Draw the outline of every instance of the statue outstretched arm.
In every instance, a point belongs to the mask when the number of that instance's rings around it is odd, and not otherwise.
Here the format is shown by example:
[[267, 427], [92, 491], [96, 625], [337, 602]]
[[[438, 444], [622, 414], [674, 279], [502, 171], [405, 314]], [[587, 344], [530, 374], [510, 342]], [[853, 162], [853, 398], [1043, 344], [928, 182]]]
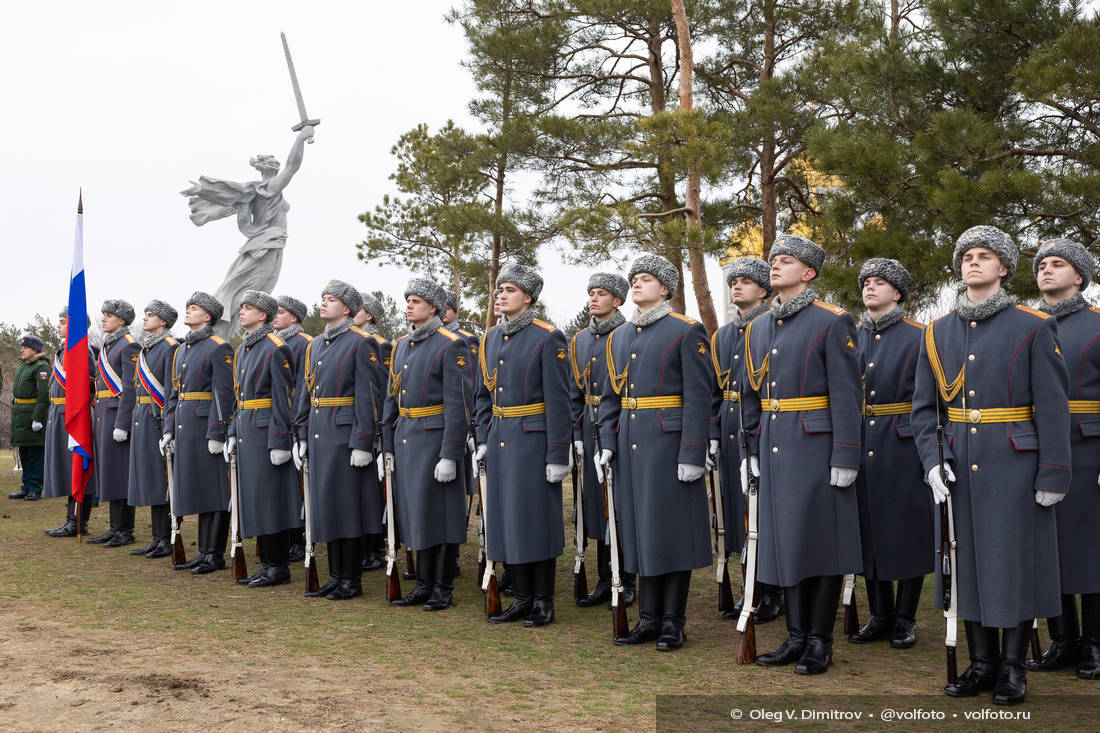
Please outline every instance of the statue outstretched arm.
[[272, 193], [280, 193], [289, 183], [292, 178], [299, 169], [302, 163], [305, 143], [313, 138], [314, 130], [313, 125], [307, 125], [300, 130], [287, 157], [286, 165], [267, 185], [267, 189]]

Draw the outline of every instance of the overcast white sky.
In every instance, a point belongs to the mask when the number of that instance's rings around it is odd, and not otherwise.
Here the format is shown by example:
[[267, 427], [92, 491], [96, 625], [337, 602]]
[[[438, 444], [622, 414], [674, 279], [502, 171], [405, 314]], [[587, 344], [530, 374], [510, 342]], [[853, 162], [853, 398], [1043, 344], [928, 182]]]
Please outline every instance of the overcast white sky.
[[[78, 187], [85, 192], [84, 246], [89, 308], [94, 314], [105, 297], [123, 297], [139, 310], [154, 296], [181, 308], [192, 290], [215, 291], [244, 239], [231, 218], [194, 227], [180, 191], [200, 175], [243, 181], [257, 178], [247, 159], [268, 152], [285, 162], [297, 116], [279, 37], [280, 29], [287, 33], [308, 111], [323, 121], [286, 196], [291, 205], [283, 270], [276, 290], [313, 304], [326, 280], [338, 276], [365, 290], [381, 289], [399, 300], [409, 272], [360, 263], [353, 248], [366, 231], [355, 217], [392, 191], [390, 149], [402, 133], [424, 121], [434, 130], [450, 118], [469, 129], [476, 126], [465, 106], [476, 90], [460, 62], [466, 52], [461, 30], [442, 21], [451, 1], [310, 3], [194, 0], [180, 3], [118, 2], [7, 3], [0, 31], [0, 73], [5, 112], [0, 119], [0, 226], [6, 265], [0, 296], [0, 320], [23, 325], [37, 312], [52, 317], [66, 300]], [[583, 302], [586, 271], [561, 266], [558, 252], [543, 253], [544, 299], [553, 318], [564, 324]], [[716, 300], [723, 285], [717, 261], [708, 264]]]

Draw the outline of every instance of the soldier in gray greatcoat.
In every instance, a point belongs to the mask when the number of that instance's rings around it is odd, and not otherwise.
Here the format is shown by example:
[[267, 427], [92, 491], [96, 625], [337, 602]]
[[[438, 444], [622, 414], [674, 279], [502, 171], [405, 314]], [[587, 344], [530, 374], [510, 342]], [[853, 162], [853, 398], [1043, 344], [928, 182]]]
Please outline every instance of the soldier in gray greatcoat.
[[824, 674], [832, 661], [832, 635], [844, 574], [862, 572], [858, 506], [854, 483], [860, 461], [860, 381], [854, 320], [844, 309], [818, 300], [812, 284], [824, 264], [825, 252], [820, 246], [800, 236], [780, 235], [770, 250], [771, 284], [778, 294], [768, 311], [751, 322], [745, 333], [745, 417], [750, 436], [750, 457], [742, 463], [743, 485], [747, 485], [746, 469], [760, 476], [758, 576], [761, 581], [784, 587], [788, 635], [778, 648], [756, 659], [763, 667], [795, 664], [799, 674]]
[[110, 528], [103, 534], [88, 540], [88, 544], [102, 544], [106, 547], [117, 547], [134, 543], [134, 507], [127, 503], [130, 442], [129, 438], [135, 401], [133, 380], [141, 347], [128, 331], [135, 316], [134, 308], [125, 300], [107, 300], [102, 305], [102, 328], [104, 335], [98, 358], [98, 374], [94, 408], [94, 427], [95, 469], [100, 500], [109, 502]]
[[[1019, 252], [1011, 237], [993, 226], [976, 226], [962, 233], [956, 243], [952, 264], [967, 290], [957, 296], [954, 310], [926, 327], [917, 369], [912, 422], [927, 479], [937, 502], [951, 496], [956, 546], [952, 600], [965, 624], [970, 665], [944, 692], [953, 696], [973, 696], [993, 687], [993, 703], [1022, 703], [1026, 694], [1025, 656], [1033, 618], [1056, 616], [1060, 612], [1057, 526], [1053, 506], [1069, 491], [1071, 478], [1067, 370], [1057, 338], [1057, 321], [1046, 314], [1014, 304], [1002, 286], [1015, 272]], [[944, 425], [944, 468], [939, 465], [936, 435], [938, 420]], [[937, 566], [936, 604], [942, 606], [941, 573]]]
[[644, 255], [634, 262], [628, 275], [636, 311], [632, 317], [609, 335], [605, 346], [607, 377], [603, 384], [598, 416], [602, 450], [598, 460], [601, 475], [613, 459], [614, 502], [625, 571], [638, 574], [639, 622], [624, 636], [613, 638], [614, 644], [638, 644], [655, 641], [658, 651], [678, 650], [685, 642], [686, 605], [692, 570], [711, 565], [709, 513], [704, 476], [716, 384], [705, 329], [699, 322], [671, 311], [670, 301], [679, 285], [679, 272], [668, 260], [658, 255]]
[[[66, 306], [59, 313], [58, 330], [63, 348], [54, 356], [53, 367], [50, 382], [50, 406], [45, 431], [45, 452], [43, 472], [43, 495], [47, 498], [67, 497], [67, 520], [57, 528], [44, 530], [45, 534], [55, 537], [73, 537], [77, 535], [76, 502], [71, 496], [72, 482], [72, 453], [68, 447], [68, 435], [65, 425], [65, 394], [66, 375], [63, 368], [64, 350], [68, 327], [68, 311]], [[87, 524], [94, 502], [96, 490], [94, 470], [85, 489], [85, 498], [81, 505], [80, 534], [87, 535]], [[90, 346], [88, 360], [88, 374], [90, 393], [94, 395], [96, 378], [96, 354], [94, 348]]]
[[532, 267], [514, 265], [503, 269], [496, 281], [502, 322], [485, 333], [479, 349], [480, 381], [477, 398], [477, 459], [486, 458], [486, 538], [488, 559], [507, 563], [515, 595], [512, 605], [500, 615], [488, 618], [493, 624], [523, 620], [526, 627], [540, 627], [554, 622], [554, 587], [556, 559], [564, 550], [561, 482], [568, 473], [571, 440], [567, 344], [563, 335], [551, 324], [536, 318], [532, 307], [541, 292], [543, 279]]
[[[1096, 483], [1100, 469], [1100, 309], [1089, 306], [1080, 292], [1089, 286], [1096, 268], [1096, 260], [1081, 244], [1065, 239], [1054, 239], [1042, 243], [1032, 262], [1043, 299], [1038, 308], [1058, 320], [1058, 338], [1069, 372], [1069, 399], [1072, 470], [1071, 490], [1055, 508], [1058, 538], [1061, 591], [1061, 614], [1047, 619], [1052, 642], [1040, 659], [1033, 661], [1028, 668], [1039, 671], [1055, 669], [1076, 664], [1078, 678], [1100, 680], [1100, 565], [1095, 561], [1100, 555], [1100, 495]], [[1076, 596], [1081, 595], [1081, 627], [1078, 623]]]
[[[863, 421], [861, 471], [855, 485], [859, 502], [863, 566], [871, 617], [860, 631], [848, 637], [852, 643], [865, 643], [888, 638], [893, 648], [910, 648], [915, 642], [915, 617], [925, 574], [933, 572], [933, 503], [925, 485], [910, 419], [916, 368], [924, 326], [905, 317], [901, 305], [911, 285], [910, 273], [896, 260], [874, 257], [863, 264], [858, 280], [867, 312], [862, 318], [857, 336], [858, 354], [863, 380]], [[896, 603], [893, 583], [897, 581]]]
[[299, 437], [294, 448], [296, 465], [301, 469], [303, 457], [309, 460], [311, 534], [315, 542], [328, 542], [330, 577], [316, 592], [306, 592], [307, 596], [346, 600], [362, 594], [362, 565], [365, 552], [363, 536], [381, 532], [381, 497], [373, 453], [378, 436], [376, 425], [381, 420], [381, 405], [375, 403], [375, 395], [380, 394], [381, 362], [376, 341], [365, 331], [353, 325], [352, 317], [362, 306], [359, 292], [343, 281], [332, 280], [323, 288], [320, 314], [326, 325], [325, 331], [310, 342], [305, 353], [305, 365], [296, 391], [297, 407], [295, 426]]
[[278, 301], [272, 296], [259, 290], [246, 290], [242, 296], [238, 322], [245, 332], [234, 358], [235, 409], [224, 454], [227, 464], [235, 451], [238, 455], [237, 461], [241, 533], [243, 537], [256, 537], [261, 563], [257, 572], [236, 582], [251, 587], [267, 587], [290, 582], [289, 558], [292, 530], [301, 526], [301, 505], [297, 473], [291, 461], [293, 411], [291, 407], [294, 374], [292, 351], [275, 332], [271, 324], [278, 310]]
[[[733, 303], [739, 310], [731, 321], [718, 329], [711, 337], [711, 357], [717, 378], [720, 401], [711, 428], [709, 449], [712, 456], [717, 456], [723, 504], [727, 553], [741, 551], [744, 536], [746, 504], [740, 482], [741, 442], [741, 396], [744, 390], [744, 333], [750, 322], [768, 310], [767, 298], [772, 294], [769, 264], [761, 259], [744, 257], [733, 261], [726, 276]], [[782, 588], [768, 584], [759, 584], [761, 595], [756, 604], [753, 618], [756, 623], [768, 623], [782, 614]], [[732, 609], [724, 613], [723, 617], [732, 620], [740, 616], [743, 598]]]
[[233, 350], [225, 340], [215, 335], [212, 325], [220, 319], [223, 309], [219, 301], [205, 292], [197, 291], [187, 301], [183, 323], [191, 329], [175, 352], [163, 423], [162, 452], [174, 452], [174, 507], [179, 516], [198, 514], [198, 553], [188, 562], [172, 566], [178, 570], [190, 570], [194, 574], [205, 574], [226, 568], [224, 554], [228, 538], [230, 489], [228, 472], [222, 456], [234, 402], [233, 385]]
[[[575, 603], [582, 607], [591, 607], [610, 601], [612, 584], [611, 553], [604, 507], [603, 483], [597, 478], [595, 460], [598, 456], [594, 425], [607, 373], [606, 362], [606, 343], [609, 334], [626, 321], [619, 309], [625, 301], [629, 285], [620, 274], [603, 272], [591, 275], [588, 282], [590, 326], [575, 333], [570, 344], [570, 361], [573, 379], [571, 384], [573, 432], [575, 453], [581, 463], [583, 514], [585, 539], [596, 542], [598, 582], [589, 594]], [[633, 602], [636, 592], [635, 575], [622, 572], [623, 596], [621, 601], [625, 607]]]
[[383, 425], [386, 459], [393, 467], [395, 509], [401, 536], [409, 548], [418, 551], [417, 584], [407, 596], [390, 602], [398, 606], [424, 605], [424, 610], [435, 611], [446, 609], [452, 602], [454, 572], [460, 544], [466, 542], [466, 484], [468, 477], [463, 461], [473, 404], [476, 368], [464, 339], [443, 327], [438, 315], [445, 307], [446, 290], [429, 279], [410, 279], [405, 291], [410, 332], [397, 341], [389, 371]]
[[163, 417], [166, 393], [171, 381], [172, 361], [178, 344], [169, 331], [177, 319], [177, 311], [165, 302], [153, 299], [144, 309], [142, 346], [134, 376], [134, 386], [136, 397], [130, 443], [127, 501], [131, 507], [150, 506], [152, 537], [147, 545], [130, 553], [153, 559], [170, 556], [171, 519], [168, 500], [164, 457], [158, 448], [163, 431]]
[[[460, 298], [455, 291], [447, 291], [446, 310], [440, 315], [444, 327], [462, 337], [466, 342], [471, 352], [472, 363], [477, 363], [477, 350], [480, 340], [476, 333], [461, 328], [459, 321]], [[463, 470], [467, 473], [466, 486], [467, 495], [473, 497], [477, 492], [477, 482], [474, 473], [469, 453], [465, 456], [465, 463]], [[456, 575], [460, 573], [460, 569], [456, 563]]]
[[[293, 357], [291, 364], [294, 371], [294, 378], [292, 384], [295, 390], [299, 382], [303, 366], [305, 349], [312, 340], [312, 336], [304, 332], [302, 325], [309, 313], [304, 303], [288, 295], [278, 296], [278, 309], [272, 324], [276, 332], [291, 350]], [[292, 542], [289, 555], [290, 562], [298, 562], [305, 558], [305, 543], [304, 526], [292, 529]], [[292, 403], [296, 408], [297, 403], [295, 399]]]
[[[354, 324], [368, 334], [375, 342], [381, 364], [382, 378], [378, 385], [383, 385], [387, 371], [390, 367], [393, 345], [378, 332], [377, 325], [385, 316], [384, 307], [379, 299], [366, 291], [360, 291], [362, 305], [358, 312], [354, 314]], [[363, 537], [366, 550], [362, 565], [364, 571], [378, 570], [385, 566], [385, 535], [383, 531]], [[379, 410], [383, 407], [385, 394], [381, 391], [377, 391], [375, 400]], [[385, 503], [382, 484], [379, 482], [379, 502], [382, 507]]]

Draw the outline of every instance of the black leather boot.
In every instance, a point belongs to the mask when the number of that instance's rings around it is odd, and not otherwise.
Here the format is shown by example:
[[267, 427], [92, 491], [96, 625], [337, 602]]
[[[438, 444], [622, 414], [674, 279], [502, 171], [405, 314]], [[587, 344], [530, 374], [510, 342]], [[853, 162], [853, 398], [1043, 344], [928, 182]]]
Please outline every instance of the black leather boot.
[[197, 575], [207, 574], [227, 568], [223, 553], [219, 552], [211, 552], [203, 556], [203, 561], [198, 564], [191, 569], [191, 573]]
[[792, 664], [798, 661], [805, 650], [809, 627], [808, 608], [803, 601], [805, 580], [801, 584], [782, 588], [786, 603], [786, 623], [788, 635], [776, 650], [757, 656], [756, 663], [762, 666], [782, 666]]
[[1002, 653], [992, 699], [995, 704], [1011, 705], [1022, 703], [1026, 696], [1027, 682], [1026, 678], [1027, 668], [1024, 662], [1032, 632], [1032, 623], [1029, 619], [1012, 628], [1007, 628], [1002, 631]]
[[[191, 568], [191, 573], [198, 575], [206, 574], [225, 569], [226, 565], [224, 557], [228, 534], [228, 527], [229, 511], [216, 511], [205, 513], [205, 540], [206, 552], [201, 561]], [[204, 517], [204, 514], [200, 514], [200, 540], [199, 545], [203, 547], [203, 525], [201, 521]]]
[[1051, 643], [1039, 659], [1033, 659], [1027, 664], [1028, 669], [1034, 671], [1049, 671], [1077, 665], [1081, 644], [1076, 602], [1076, 596], [1072, 594], [1062, 594], [1061, 599], [1062, 615], [1047, 619]]
[[1100, 593], [1081, 594], [1082, 618], [1082, 638], [1077, 669], [1077, 676], [1082, 679], [1088, 679], [1093, 680], [1100, 679]]
[[637, 586], [639, 617], [637, 624], [624, 636], [612, 638], [615, 645], [636, 645], [655, 641], [658, 637], [664, 600], [664, 587], [663, 580], [665, 576], [639, 576]]
[[550, 558], [539, 562], [532, 563], [534, 587], [534, 598], [531, 612], [524, 618], [524, 625], [528, 627], [544, 627], [554, 622], [554, 608], [556, 569], [556, 558]]
[[416, 583], [412, 590], [402, 598], [389, 602], [394, 606], [405, 607], [424, 604], [431, 597], [434, 585], [435, 555], [441, 551], [441, 546], [437, 545], [419, 551], [417, 568]]
[[229, 533], [230, 512], [226, 510], [213, 512], [209, 522], [209, 527], [210, 537], [208, 546], [211, 552], [221, 555], [224, 555], [227, 548]]
[[857, 632], [848, 636], [848, 642], [860, 644], [873, 642], [887, 638], [891, 635], [894, 625], [894, 591], [892, 582], [867, 579], [866, 584], [869, 609], [871, 614], [866, 624]]
[[610, 546], [602, 542], [597, 542], [597, 560], [598, 582], [587, 596], [576, 601], [576, 605], [580, 607], [590, 607], [609, 602], [611, 593]]
[[898, 649], [904, 649], [911, 648], [915, 643], [915, 618], [924, 579], [923, 575], [898, 581], [894, 625], [893, 630], [890, 636], [890, 647]]
[[621, 596], [621, 602], [624, 608], [630, 606], [634, 603], [636, 596], [636, 575], [632, 573], [621, 573], [620, 577], [623, 589]]
[[44, 534], [53, 537], [72, 537], [76, 536], [77, 522], [76, 524], [75, 509], [76, 505], [75, 500], [69, 498], [67, 504], [66, 520], [63, 524], [56, 528], [52, 529], [43, 530]]
[[499, 615], [489, 617], [488, 621], [495, 624], [516, 622], [525, 619], [530, 613], [533, 606], [533, 587], [534, 563], [525, 563], [521, 564], [510, 564], [507, 569], [510, 573], [514, 597], [512, 604]]
[[810, 629], [804, 652], [795, 667], [795, 673], [807, 675], [824, 674], [831, 664], [832, 658], [833, 629], [835, 624], [838, 605], [843, 587], [843, 575], [819, 576], [811, 581], [813, 585], [813, 593], [810, 605]]
[[431, 593], [430, 597], [424, 606], [424, 611], [438, 611], [443, 610], [451, 606], [453, 601], [454, 575], [458, 553], [458, 543], [453, 543], [437, 546], [435, 555], [433, 559], [435, 568]]
[[210, 551], [206, 543], [209, 535], [210, 513], [199, 513], [196, 520], [198, 536], [197, 544], [198, 548], [198, 552], [189, 560], [185, 563], [172, 565], [174, 570], [190, 570], [202, 563], [207, 555]]
[[268, 535], [260, 535], [256, 537], [256, 546], [258, 555], [260, 559], [260, 567], [252, 574], [244, 578], [236, 579], [235, 582], [239, 585], [248, 585], [266, 575], [269, 565], [266, 544], [268, 540]]
[[1000, 656], [998, 646], [998, 629], [983, 627], [980, 623], [972, 621], [963, 621], [971, 663], [959, 677], [956, 683], [946, 685], [944, 691], [947, 695], [955, 697], [973, 697], [994, 687], [997, 676], [997, 668]]
[[291, 546], [288, 558], [289, 562], [299, 562], [304, 560], [305, 556], [305, 542], [304, 527], [299, 527], [291, 530]]
[[98, 536], [87, 540], [87, 544], [104, 544], [115, 537], [116, 530], [112, 528]]
[[684, 628], [686, 623], [686, 608], [691, 576], [691, 571], [677, 571], [664, 576], [664, 595], [661, 623], [659, 629], [656, 647], [658, 651], [672, 651], [681, 648], [686, 640]]
[[379, 548], [379, 542], [383, 536], [378, 533], [366, 535], [365, 538], [366, 554], [361, 563], [361, 567], [363, 571], [371, 571], [378, 570], [385, 567], [385, 551]]
[[340, 539], [341, 547], [341, 562], [342, 574], [340, 584], [333, 592], [328, 595], [328, 599], [336, 601], [349, 600], [358, 596], [362, 595], [362, 567], [365, 551], [364, 537]]
[[133, 529], [119, 529], [112, 538], [102, 545], [109, 548], [125, 546], [135, 542]]
[[501, 595], [510, 596], [514, 596], [514, 590], [511, 571], [509, 565], [505, 563], [504, 569], [498, 581], [498, 590]]
[[266, 536], [265, 546], [263, 551], [267, 562], [267, 567], [260, 577], [249, 583], [249, 587], [269, 587], [289, 583], [291, 576], [289, 567], [290, 543], [291, 539], [290, 530], [284, 530]]
[[103, 544], [104, 547], [120, 547], [134, 543], [134, 530], [135, 508], [129, 505], [126, 499], [119, 499], [110, 501], [111, 525], [116, 528], [115, 536]]
[[171, 534], [171, 520], [168, 504], [151, 506], [151, 525], [153, 540], [157, 543], [153, 548], [145, 553], [145, 557], [151, 559], [166, 557], [171, 554], [170, 538]]
[[88, 524], [94, 504], [94, 497], [90, 496], [86, 496], [84, 501], [80, 504], [80, 535], [88, 535]]
[[[776, 619], [783, 614], [783, 589], [778, 586], [767, 584], [760, 584], [761, 597], [757, 603], [753, 618], [755, 624], [767, 623]], [[740, 615], [741, 605], [736, 607], [738, 616]]]
[[340, 540], [335, 540], [327, 543], [327, 552], [329, 568], [329, 579], [315, 591], [307, 591], [304, 597], [326, 597], [334, 591], [340, 584], [340, 574], [339, 555], [337, 550]]

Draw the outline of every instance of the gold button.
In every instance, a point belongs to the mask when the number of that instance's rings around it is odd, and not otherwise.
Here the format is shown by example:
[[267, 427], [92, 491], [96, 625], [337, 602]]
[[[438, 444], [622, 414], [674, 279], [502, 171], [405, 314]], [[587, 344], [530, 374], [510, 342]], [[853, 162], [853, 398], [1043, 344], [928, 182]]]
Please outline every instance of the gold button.
[[776, 385], [776, 381], [772, 381], [771, 384], [772, 387], [775, 387]]
[[783, 325], [783, 321], [782, 319], [778, 319], [777, 321], [777, 325]]
[[635, 387], [635, 385], [634, 384], [630, 384], [629, 386], [632, 391]]
[[873, 390], [871, 391], [870, 391], [869, 395], [872, 397], [876, 396], [876, 392], [877, 391]]
[[317, 410], [315, 410], [315, 414], [319, 414], [319, 409]]
[[402, 394], [406, 394], [406, 390], [402, 389], [401, 392]]
[[730, 407], [732, 408], [729, 408], [729, 412], [734, 412], [734, 408]]
[[970, 430], [971, 434], [976, 434], [978, 431], [976, 427], [971, 427]]
[[509, 340], [509, 336], [506, 335], [502, 338], [506, 341]]
[[632, 444], [632, 450], [636, 450], [637, 448], [637, 444]]
[[739, 359], [739, 354], [735, 354], [733, 358], [736, 360]]
[[777, 417], [777, 415], [773, 414], [771, 416], [772, 421], [773, 419], [774, 421]]
[[500, 387], [498, 388], [498, 392], [502, 392], [504, 388]]
[[319, 439], [319, 434], [315, 434], [315, 439]]
[[742, 328], [741, 327], [738, 331], [739, 334], [743, 334], [744, 333], [744, 329]]
[[404, 369], [408, 369], [410, 365], [406, 364], [402, 366]]
[[777, 349], [773, 348], [771, 353], [774, 354], [778, 354]]
[[971, 361], [975, 360], [975, 355], [971, 354], [969, 355], [968, 356], [968, 360]]
[[735, 439], [734, 438], [734, 435], [730, 435], [729, 438], [731, 440]]
[[636, 330], [639, 334], [642, 330], [642, 328], [641, 327], [637, 327]]
[[[592, 362], [596, 362], [597, 361], [597, 357], [593, 356], [591, 359]], [[502, 361], [501, 363], [503, 363]]]
[[876, 339], [874, 340], [880, 340], [881, 338], [881, 334], [876, 334], [874, 338]]
[[868, 368], [872, 368], [874, 366], [874, 362], [869, 362], [868, 364]]
[[778, 447], [774, 446], [772, 448], [772, 452], [774, 453], [778, 453]]
[[976, 472], [979, 470], [979, 466], [977, 464], [973, 464], [971, 467], [972, 472]]
[[631, 356], [632, 359], [634, 359], [636, 358], [636, 354], [634, 353], [632, 353]]
[[178, 424], [178, 429], [182, 429], [182, 424], [180, 424], [179, 426]]
[[870, 427], [875, 425], [875, 421], [876, 420], [872, 419], [869, 422]]
[[970, 390], [968, 393], [968, 395], [972, 397], [976, 394], [974, 390]]
[[873, 457], [874, 455], [874, 454], [873, 450], [868, 451], [868, 457]]
[[504, 363], [504, 361], [503, 360], [499, 360], [499, 364], [503, 365]]
[[630, 417], [632, 420], [635, 419], [636, 415], [637, 414], [631, 413]]
[[319, 367], [322, 363], [322, 361], [320, 360], [318, 360], [317, 364]]
[[971, 328], [976, 328], [978, 322], [972, 321], [969, 324]]
[[407, 439], [402, 439], [402, 443], [405, 444], [407, 443]]
[[499, 444], [500, 447], [504, 447], [505, 444], [502, 440]]

